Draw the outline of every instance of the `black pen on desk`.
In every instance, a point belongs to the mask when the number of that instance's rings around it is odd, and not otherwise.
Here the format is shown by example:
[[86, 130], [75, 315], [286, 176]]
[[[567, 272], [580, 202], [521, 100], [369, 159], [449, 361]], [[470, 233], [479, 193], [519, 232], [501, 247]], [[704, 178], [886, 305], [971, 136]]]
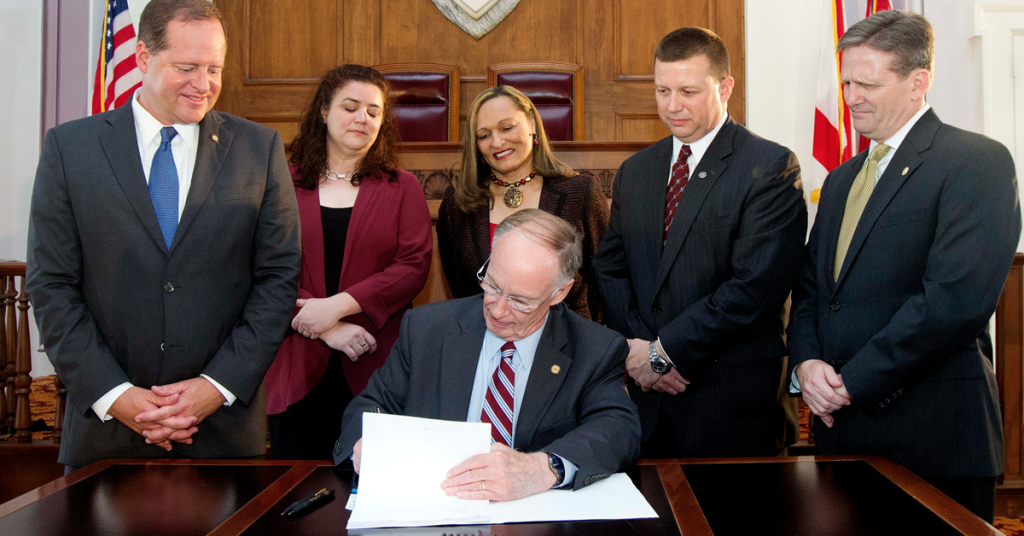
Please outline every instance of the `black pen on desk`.
[[292, 516], [310, 509], [317, 506], [333, 497], [335, 491], [324, 488], [294, 503], [285, 509], [281, 515], [284, 517]]

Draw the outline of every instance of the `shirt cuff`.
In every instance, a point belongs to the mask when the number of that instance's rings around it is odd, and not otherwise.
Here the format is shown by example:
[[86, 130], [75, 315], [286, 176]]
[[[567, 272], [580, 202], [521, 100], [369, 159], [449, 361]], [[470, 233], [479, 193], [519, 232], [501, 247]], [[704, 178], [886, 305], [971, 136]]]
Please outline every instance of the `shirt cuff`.
[[795, 366], [791, 374], [791, 377], [788, 389], [790, 394], [796, 395], [798, 394], [802, 394], [797, 375]]
[[210, 382], [222, 395], [225, 399], [224, 407], [229, 407], [236, 401], [237, 397], [219, 383], [209, 376], [205, 374], [199, 375], [204, 378]]
[[552, 453], [562, 461], [565, 472], [562, 482], [553, 487], [552, 489], [570, 488], [573, 484], [575, 475], [578, 470], [577, 466], [560, 455]]
[[664, 356], [667, 361], [675, 368], [675, 365], [671, 358], [668, 356], [667, 352], [664, 347], [660, 341], [660, 336], [656, 340], [657, 347], [661, 352]]
[[95, 414], [103, 422], [110, 421], [113, 417], [108, 414], [110, 408], [119, 397], [133, 386], [130, 382], [125, 382], [113, 388], [95, 402], [91, 407]]

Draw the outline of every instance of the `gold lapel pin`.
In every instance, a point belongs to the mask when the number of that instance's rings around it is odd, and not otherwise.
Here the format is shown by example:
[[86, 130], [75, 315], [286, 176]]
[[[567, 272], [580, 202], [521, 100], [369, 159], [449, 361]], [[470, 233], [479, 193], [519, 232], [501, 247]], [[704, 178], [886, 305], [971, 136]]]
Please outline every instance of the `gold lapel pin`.
[[559, 365], [552, 365], [551, 370], [552, 373], [557, 375], [558, 374], [559, 374], [561, 369]]
[[909, 171], [909, 167], [905, 167], [902, 171], [902, 176], [906, 176], [907, 175]]
[[212, 141], [217, 142], [219, 142], [219, 138], [216, 134], [212, 134], [211, 137]]

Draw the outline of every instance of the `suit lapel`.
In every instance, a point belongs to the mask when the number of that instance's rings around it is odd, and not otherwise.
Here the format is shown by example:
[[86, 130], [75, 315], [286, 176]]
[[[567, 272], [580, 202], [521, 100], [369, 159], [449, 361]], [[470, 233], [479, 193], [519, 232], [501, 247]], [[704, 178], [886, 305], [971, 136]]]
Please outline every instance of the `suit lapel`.
[[167, 248], [162, 235], [149, 192], [139, 153], [132, 106], [128, 105], [110, 113], [106, 118], [111, 127], [99, 137], [105, 155], [121, 188], [143, 226], [161, 250], [167, 253]]
[[834, 290], [836, 282], [832, 277], [834, 267], [837, 242], [848, 196], [854, 180], [859, 171], [863, 166], [869, 151], [863, 151], [847, 162], [849, 163], [828, 180], [835, 181], [834, 209], [826, 213], [819, 210], [815, 225], [822, 225], [824, 241], [824, 253], [827, 265], [824, 272], [829, 285]]
[[466, 421], [478, 362], [486, 328], [482, 312], [482, 296], [470, 301], [458, 316], [460, 319], [458, 329], [451, 330], [443, 339], [441, 351], [441, 368], [442, 388], [440, 415], [441, 419], [455, 421]]
[[202, 206], [205, 202], [225, 159], [231, 144], [232, 138], [232, 132], [220, 128], [223, 122], [218, 112], [210, 110], [200, 123], [200, 129], [196, 159], [189, 191], [174, 239], [171, 245], [172, 250], [180, 242]]
[[299, 209], [302, 228], [301, 236], [303, 261], [301, 269], [308, 271], [313, 287], [314, 295], [323, 298], [327, 297], [324, 268], [324, 250], [323, 233], [319, 197], [319, 187], [312, 190], [302, 188], [296, 188], [296, 196]]
[[865, 208], [854, 234], [836, 285], [841, 284], [875, 223], [885, 209], [922, 162], [920, 154], [930, 148], [935, 133], [941, 123], [933, 110], [929, 110], [918, 121], [910, 131], [887, 166]]
[[[639, 210], [633, 211], [624, 222], [634, 228], [629, 234], [641, 242], [637, 250], [644, 252], [639, 258], [644, 265], [643, 273], [652, 274], [656, 271], [663, 252], [663, 236], [665, 208], [673, 142], [670, 135], [656, 143], [653, 158], [644, 162], [645, 166], [639, 169], [631, 187], [638, 190], [635, 196]], [[656, 292], [645, 293], [653, 300]], [[650, 303], [640, 305], [649, 309]]]
[[659, 266], [654, 288], [659, 288], [667, 275], [679, 252], [706, 197], [727, 166], [725, 160], [732, 152], [733, 139], [735, 131], [735, 124], [731, 119], [727, 119], [696, 167], [691, 172], [690, 178], [681, 196]]
[[[566, 306], [561, 304], [550, 310], [548, 321], [537, 348], [516, 426], [516, 433], [513, 443], [515, 448], [526, 449], [531, 443], [540, 421], [560, 389], [573, 360], [562, 352], [568, 341], [564, 326]], [[552, 369], [556, 364], [560, 369], [557, 374]]]

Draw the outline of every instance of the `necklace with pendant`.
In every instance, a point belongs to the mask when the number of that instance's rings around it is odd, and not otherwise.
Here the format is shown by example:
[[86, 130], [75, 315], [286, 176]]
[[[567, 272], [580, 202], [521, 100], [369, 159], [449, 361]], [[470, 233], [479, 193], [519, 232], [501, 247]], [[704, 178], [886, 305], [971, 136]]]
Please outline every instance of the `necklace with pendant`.
[[489, 178], [492, 182], [500, 187], [508, 188], [505, 192], [503, 198], [504, 204], [509, 208], [516, 208], [520, 206], [523, 200], [523, 194], [518, 188], [531, 181], [536, 175], [535, 169], [525, 178], [514, 183], [505, 182], [499, 179], [492, 173]]
[[335, 181], [339, 180], [339, 179], [351, 182], [353, 175], [355, 170], [343, 173], [339, 173], [329, 168], [327, 168], [325, 172], [325, 176], [328, 180]]

